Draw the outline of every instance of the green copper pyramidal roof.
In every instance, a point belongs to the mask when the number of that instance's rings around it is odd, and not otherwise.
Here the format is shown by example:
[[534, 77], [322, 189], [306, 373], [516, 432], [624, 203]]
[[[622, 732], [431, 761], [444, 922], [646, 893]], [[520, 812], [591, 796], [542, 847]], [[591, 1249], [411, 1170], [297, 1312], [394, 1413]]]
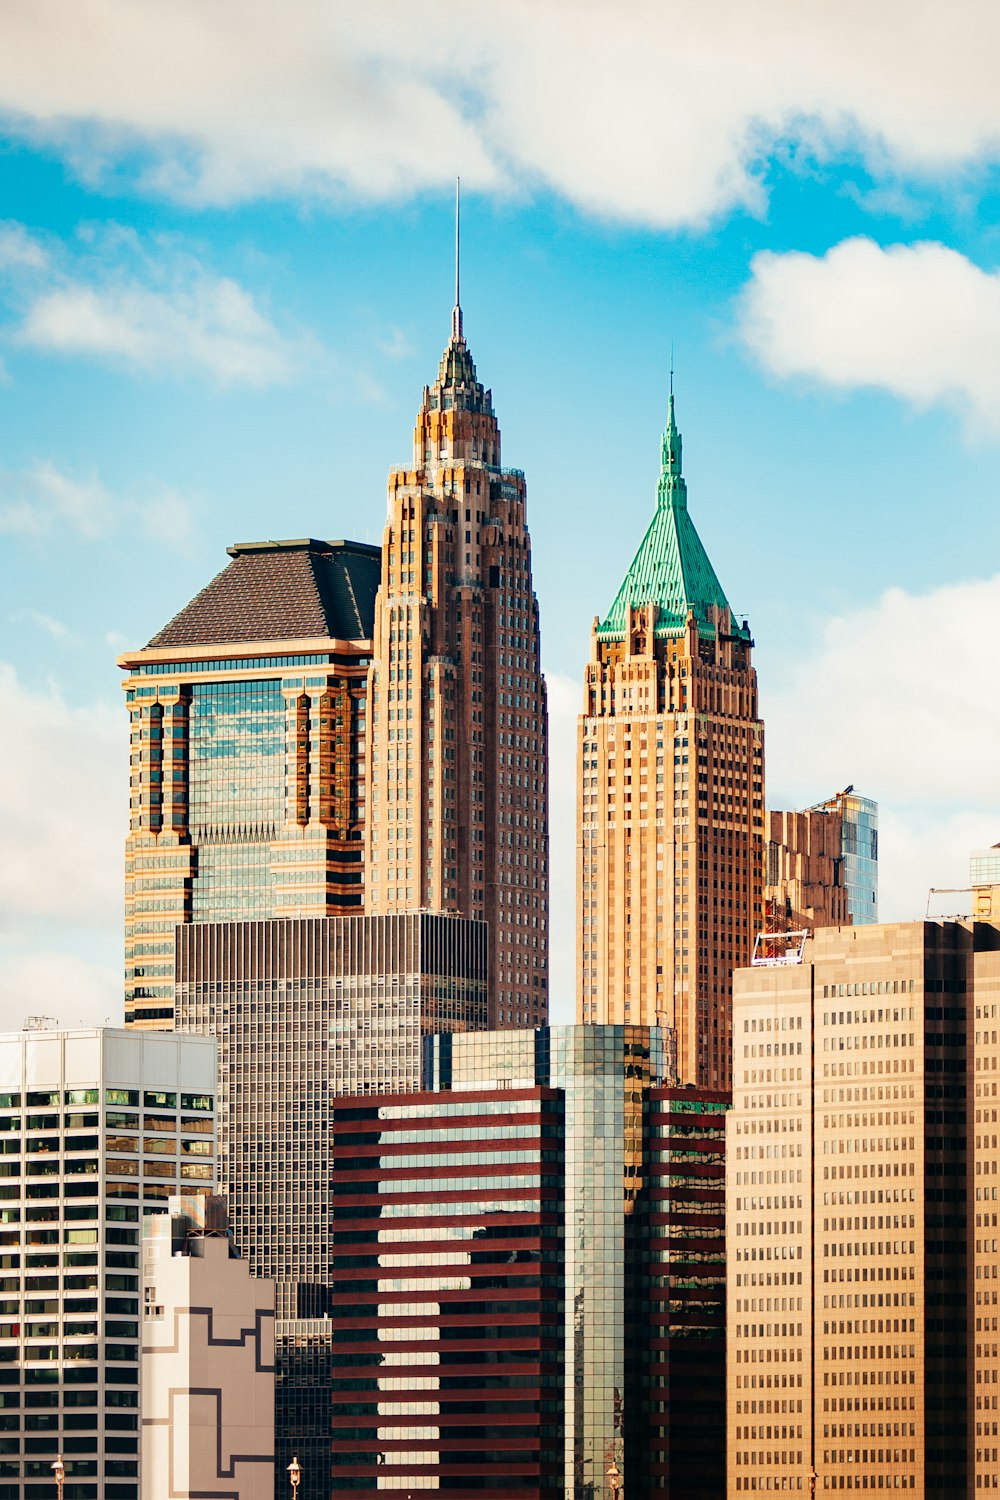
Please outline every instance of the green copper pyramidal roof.
[[[675, 421], [673, 391], [670, 392], [667, 426], [662, 436], [660, 477], [658, 487], [657, 510], [605, 619], [598, 625], [597, 638], [607, 640], [623, 639], [627, 631], [629, 609], [653, 602], [659, 607], [655, 634], [664, 637], [683, 633], [689, 613], [694, 613], [701, 635], [713, 636], [716, 628], [708, 613], [711, 606], [728, 609], [727, 599], [688, 512], [686, 483], [682, 475], [682, 442]], [[749, 631], [734, 621], [732, 634], [749, 641]]]

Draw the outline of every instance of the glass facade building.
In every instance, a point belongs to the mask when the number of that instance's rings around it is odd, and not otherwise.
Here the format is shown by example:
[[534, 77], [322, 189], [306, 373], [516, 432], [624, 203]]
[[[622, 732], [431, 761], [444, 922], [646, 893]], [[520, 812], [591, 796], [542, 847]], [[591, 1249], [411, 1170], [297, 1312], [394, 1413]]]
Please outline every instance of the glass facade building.
[[[672, 1035], [653, 1027], [565, 1026], [519, 1031], [440, 1035], [426, 1039], [423, 1089], [405, 1094], [340, 1097], [333, 1102], [333, 1294], [330, 1311], [333, 1450], [328, 1494], [343, 1497], [367, 1490], [444, 1490], [460, 1500], [477, 1496], [614, 1500], [610, 1468], [616, 1463], [630, 1498], [671, 1492], [716, 1497], [722, 1482], [724, 1391], [724, 1125], [727, 1096], [676, 1086]], [[302, 1324], [303, 1364], [315, 1363], [310, 1324]]]
[[872, 799], [859, 795], [850, 787], [810, 809], [810, 813], [824, 812], [839, 813], [841, 820], [841, 846], [842, 864], [837, 880], [846, 887], [848, 909], [852, 926], [878, 923], [878, 803]]
[[843, 816], [842, 833], [844, 860], [844, 874], [853, 925], [878, 923], [878, 806], [875, 800], [852, 794], [841, 794], [840, 801]]
[[1000, 846], [994, 846], [989, 848], [973, 851], [970, 857], [970, 883], [973, 887], [980, 886], [1000, 886]]
[[183, 1192], [189, 1199], [215, 1190], [215, 1044], [203, 1038], [141, 1037], [118, 1029], [8, 1033], [0, 1036], [0, 1500], [50, 1500], [56, 1493], [51, 1464], [60, 1453], [66, 1466], [65, 1500], [140, 1500], [140, 1249], [143, 1214], [166, 1214], [169, 1198]]
[[180, 924], [355, 913], [364, 906], [366, 684], [380, 552], [362, 544], [306, 540], [237, 545], [226, 568], [143, 649], [120, 657], [130, 721], [130, 828], [126, 851], [126, 1023], [164, 1030], [173, 1025], [174, 928]]
[[227, 1196], [236, 1243], [256, 1274], [278, 1282], [278, 1317], [325, 1312], [330, 1275], [331, 1221], [331, 1108], [334, 1095], [412, 1089], [420, 1082], [422, 1037], [430, 1032], [479, 1028], [486, 1024], [487, 935], [485, 923], [423, 913], [394, 915], [189, 924], [177, 930], [176, 1026], [180, 1030], [215, 1036], [219, 1045], [220, 1190]]

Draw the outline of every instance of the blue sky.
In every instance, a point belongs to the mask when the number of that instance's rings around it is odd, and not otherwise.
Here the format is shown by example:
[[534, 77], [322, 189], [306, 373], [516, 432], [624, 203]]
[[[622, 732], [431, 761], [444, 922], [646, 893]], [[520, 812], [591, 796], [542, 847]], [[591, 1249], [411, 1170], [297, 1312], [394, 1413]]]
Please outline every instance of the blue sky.
[[70, 1020], [120, 1015], [121, 844], [127, 771], [115, 652], [144, 641], [223, 565], [231, 541], [305, 535], [381, 539], [387, 468], [408, 458], [415, 410], [448, 334], [452, 289], [452, 179], [463, 174], [463, 299], [467, 338], [501, 417], [504, 463], [525, 468], [553, 723], [554, 970], [557, 1014], [572, 1012], [572, 730], [591, 621], [611, 600], [651, 512], [672, 342], [691, 509], [735, 610], [749, 618], [757, 644], [771, 806], [804, 804], [852, 781], [883, 804], [883, 916], [919, 916], [929, 885], [961, 885], [969, 847], [1000, 838], [994, 644], [1000, 619], [998, 445], [1000, 441], [999, 110], [991, 69], [1000, 22], [980, 4], [923, 5], [720, 3], [709, 22], [676, 3], [520, 3], [462, 16], [445, 4], [352, 6], [296, 0], [284, 7], [189, 0], [14, 0], [0, 20], [0, 1006], [12, 1025], [34, 1009]]

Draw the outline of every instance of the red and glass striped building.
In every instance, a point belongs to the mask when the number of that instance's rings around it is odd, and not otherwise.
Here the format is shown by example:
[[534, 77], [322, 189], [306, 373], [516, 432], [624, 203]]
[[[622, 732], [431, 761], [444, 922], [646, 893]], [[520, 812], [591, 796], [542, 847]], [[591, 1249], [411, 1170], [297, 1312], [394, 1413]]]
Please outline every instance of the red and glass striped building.
[[724, 1127], [728, 1096], [674, 1085], [670, 1034], [651, 1027], [568, 1026], [427, 1038], [422, 1091], [337, 1098], [332, 1104], [333, 1226], [330, 1320], [331, 1498], [342, 1500], [366, 1491], [445, 1492], [455, 1500], [534, 1500], [557, 1495], [592, 1500], [655, 1495], [716, 1496], [724, 1482]]

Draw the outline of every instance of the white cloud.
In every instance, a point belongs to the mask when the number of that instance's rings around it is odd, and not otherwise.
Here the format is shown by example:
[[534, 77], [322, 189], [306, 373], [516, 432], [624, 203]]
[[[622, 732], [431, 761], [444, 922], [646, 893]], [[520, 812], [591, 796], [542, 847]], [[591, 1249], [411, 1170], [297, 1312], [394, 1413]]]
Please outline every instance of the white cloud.
[[995, 86], [995, 59], [1000, 49], [1000, 12], [978, 0], [916, 8], [906, 0], [818, 0], [807, 6], [780, 0], [721, 0], [700, 8], [674, 0], [641, 0], [611, 8], [605, 0], [510, 0], [457, 13], [449, 0], [383, 0], [377, 5], [348, 7], [325, 0], [288, 0], [278, 13], [268, 0], [48, 0], [9, 0], [0, 14], [0, 105], [11, 133], [55, 145], [84, 174], [98, 179], [132, 171], [149, 191], [199, 203], [228, 203], [259, 194], [348, 194], [361, 198], [401, 197], [447, 184], [458, 170], [473, 188], [491, 189], [543, 182], [588, 211], [662, 225], [696, 223], [739, 205], [761, 208], [769, 158], [859, 153], [881, 178], [912, 172], [946, 179], [996, 156], [1000, 133], [1000, 96]]
[[182, 552], [189, 550], [194, 540], [194, 519], [190, 505], [183, 497], [170, 490], [165, 490], [132, 504], [142, 532], [148, 539]]
[[1000, 840], [1000, 704], [976, 642], [989, 642], [1000, 632], [1000, 575], [991, 579], [946, 585], [919, 596], [891, 588], [875, 604], [828, 620], [816, 651], [790, 665], [780, 681], [762, 677], [762, 712], [765, 720], [768, 804], [773, 807], [806, 805], [850, 783], [880, 802], [880, 914], [885, 920], [922, 916], [929, 886], [961, 885], [967, 878], [968, 852]]
[[386, 334], [376, 340], [377, 346], [382, 354], [389, 360], [396, 361], [411, 358], [415, 353], [415, 348], [412, 342], [400, 328], [392, 326]]
[[48, 461], [43, 461], [24, 472], [0, 471], [0, 532], [41, 536], [63, 527], [85, 538], [92, 539], [105, 534], [112, 523], [115, 508], [108, 493], [97, 479], [78, 480], [64, 474]]
[[240, 384], [262, 387], [288, 381], [301, 362], [317, 355], [316, 343], [306, 336], [288, 337], [278, 331], [248, 290], [231, 277], [217, 275], [173, 239], [147, 240], [119, 226], [81, 227], [72, 245], [32, 236], [23, 224], [0, 224], [0, 288], [15, 320], [7, 326], [9, 341], [43, 353], [96, 358], [118, 367], [154, 375], [207, 377], [222, 387]]
[[884, 247], [860, 236], [840, 243], [823, 255], [761, 253], [754, 257], [740, 308], [740, 333], [764, 367], [782, 377], [806, 376], [841, 388], [880, 387], [921, 407], [940, 400], [959, 407], [979, 426], [1000, 429], [1000, 273], [986, 273], [957, 252], [934, 242]]
[[5, 952], [0, 948], [0, 1015], [4, 1029], [19, 1029], [29, 1016], [44, 1016], [65, 1027], [124, 1024], [123, 986], [120, 972], [107, 965], [90, 962], [73, 954], [45, 951]]
[[250, 294], [231, 279], [200, 274], [188, 285], [157, 289], [135, 285], [83, 285], [70, 282], [41, 293], [30, 305], [16, 336], [21, 343], [47, 352], [102, 357], [115, 364], [136, 368], [152, 374], [207, 374], [222, 386], [241, 383], [259, 387], [286, 381], [294, 368], [291, 348], [256, 307]]
[[113, 495], [96, 476], [81, 478], [67, 474], [46, 459], [23, 471], [0, 471], [0, 533], [39, 538], [61, 531], [91, 541], [122, 531], [133, 532], [182, 552], [191, 545], [194, 525], [192, 511], [186, 499], [171, 490], [156, 486], [132, 496]]
[[56, 690], [38, 691], [21, 684], [12, 666], [0, 663], [0, 886], [0, 928], [23, 930], [32, 923], [56, 930], [79, 924], [113, 922], [121, 910], [126, 806], [122, 788], [127, 787], [127, 720], [124, 710], [102, 705], [82, 709], [70, 707]]
[[55, 640], [66, 643], [75, 639], [68, 626], [55, 617], [40, 611], [31, 609], [26, 611], [23, 617], [29, 620]]
[[221, 385], [239, 382], [261, 386], [288, 379], [291, 363], [274, 328], [259, 314], [245, 291], [227, 278], [206, 279], [188, 291], [161, 292], [140, 288], [65, 286], [41, 295], [30, 307], [19, 332], [20, 341], [43, 350], [77, 354], [94, 354], [153, 373], [209, 372]]
[[12, 222], [0, 224], [0, 271], [22, 270], [26, 268], [37, 271], [45, 268], [48, 263], [48, 255], [42, 243], [31, 235], [23, 225]]

